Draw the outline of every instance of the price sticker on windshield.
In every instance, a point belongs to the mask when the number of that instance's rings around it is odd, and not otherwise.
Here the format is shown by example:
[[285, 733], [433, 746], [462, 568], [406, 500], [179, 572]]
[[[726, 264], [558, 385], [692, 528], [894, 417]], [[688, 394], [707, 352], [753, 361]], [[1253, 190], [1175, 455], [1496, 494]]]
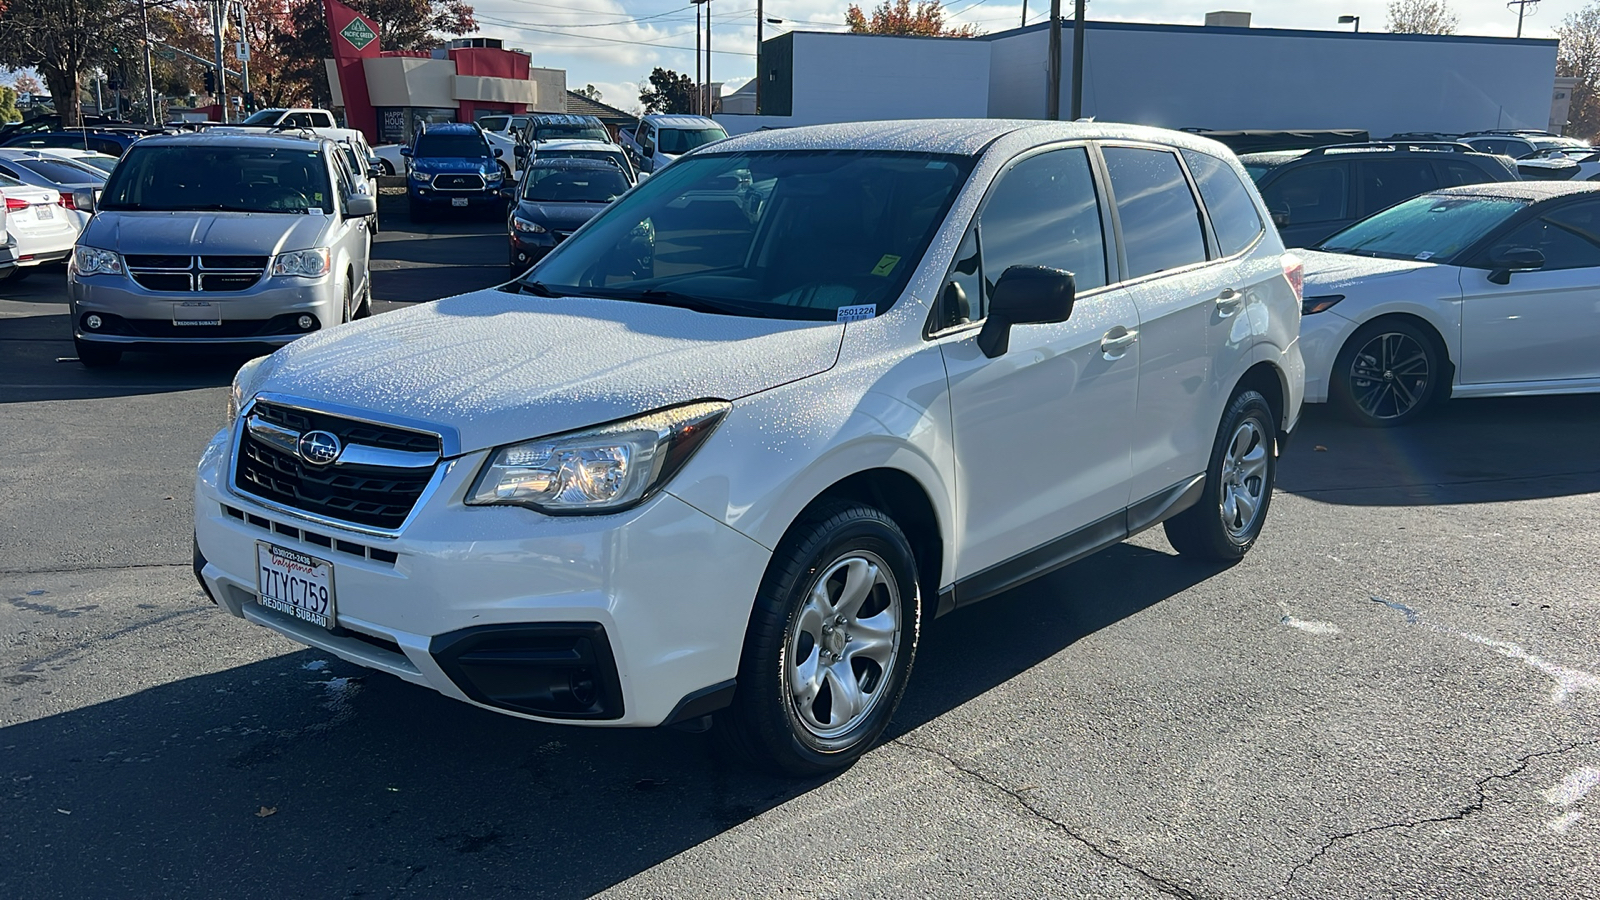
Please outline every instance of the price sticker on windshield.
[[861, 305], [838, 307], [836, 321], [840, 323], [867, 320], [875, 317], [877, 313], [877, 308], [875, 304], [865, 304]]

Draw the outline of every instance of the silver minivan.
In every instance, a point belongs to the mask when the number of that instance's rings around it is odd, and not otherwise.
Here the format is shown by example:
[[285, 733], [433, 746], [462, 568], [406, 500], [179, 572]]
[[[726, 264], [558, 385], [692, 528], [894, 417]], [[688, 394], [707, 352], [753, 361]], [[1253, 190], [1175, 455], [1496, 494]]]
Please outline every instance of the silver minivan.
[[115, 364], [125, 349], [166, 345], [223, 344], [282, 345], [308, 333], [369, 314], [371, 292], [369, 261], [377, 198], [364, 190], [337, 144], [325, 139], [279, 135], [210, 133], [150, 137], [132, 147], [106, 183], [94, 215], [76, 243], [68, 276], [74, 338], [80, 362], [91, 367]]

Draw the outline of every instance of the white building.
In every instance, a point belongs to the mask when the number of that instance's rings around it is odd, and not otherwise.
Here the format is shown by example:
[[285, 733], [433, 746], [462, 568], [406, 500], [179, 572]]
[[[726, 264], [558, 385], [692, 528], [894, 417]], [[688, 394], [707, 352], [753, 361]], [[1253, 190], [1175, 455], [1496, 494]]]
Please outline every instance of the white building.
[[[1498, 128], [1546, 128], [1551, 121], [1557, 45], [1556, 40], [1314, 31], [1222, 26], [1188, 26], [1086, 21], [1083, 114], [1096, 119], [1176, 128], [1237, 129], [1361, 129], [1378, 136], [1399, 132], [1461, 132]], [[768, 127], [914, 117], [1045, 117], [1048, 74], [1048, 23], [967, 39], [791, 32], [764, 43], [758, 66], [761, 115], [718, 117], [732, 134]], [[1063, 27], [1061, 116], [1070, 115], [1072, 56], [1071, 22]]]

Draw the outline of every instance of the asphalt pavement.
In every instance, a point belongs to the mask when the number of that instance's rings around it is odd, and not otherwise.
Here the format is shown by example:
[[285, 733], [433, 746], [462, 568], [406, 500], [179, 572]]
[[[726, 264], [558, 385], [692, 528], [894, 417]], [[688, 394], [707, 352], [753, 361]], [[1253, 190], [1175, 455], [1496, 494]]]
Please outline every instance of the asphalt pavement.
[[[1313, 407], [1285, 457], [1265, 536], [1245, 562], [1225, 570], [1178, 559], [1156, 530], [1027, 586], [930, 623], [890, 738], [844, 774], [800, 783], [754, 774], [722, 757], [708, 735], [547, 727], [481, 711], [292, 643], [217, 611], [188, 570], [193, 462], [223, 417], [225, 387], [242, 355], [129, 355], [118, 369], [88, 372], [74, 362], [59, 270], [0, 288], [0, 850], [0, 897], [761, 897], [1600, 898], [1600, 535], [1600, 396], [1459, 401], [1412, 429], [1350, 429]], [[506, 275], [500, 222], [413, 225], [387, 207], [374, 268], [378, 311], [498, 283]]]

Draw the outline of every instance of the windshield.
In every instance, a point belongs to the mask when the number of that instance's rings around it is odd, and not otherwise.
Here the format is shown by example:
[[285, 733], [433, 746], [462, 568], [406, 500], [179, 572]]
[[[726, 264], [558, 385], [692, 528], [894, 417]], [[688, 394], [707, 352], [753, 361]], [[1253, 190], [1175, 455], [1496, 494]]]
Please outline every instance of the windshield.
[[133, 146], [107, 181], [99, 207], [105, 210], [175, 211], [206, 210], [253, 212], [333, 212], [333, 203], [326, 162], [321, 151], [250, 146], [228, 146], [142, 145]]
[[917, 153], [850, 151], [776, 151], [746, 154], [694, 156], [674, 164], [612, 205], [578, 236], [561, 244], [533, 270], [524, 286], [531, 292], [605, 297], [671, 304], [736, 315], [836, 321], [845, 307], [867, 307], [848, 312], [869, 315], [887, 310], [901, 293], [971, 169], [970, 158]]
[[626, 170], [626, 159], [622, 151], [567, 149], [544, 150], [536, 155], [538, 159], [556, 159], [567, 158], [601, 160], [611, 162]]
[[673, 155], [680, 155], [707, 144], [727, 137], [726, 132], [718, 126], [695, 129], [664, 128], [660, 130], [658, 149], [663, 153]]
[[57, 185], [101, 184], [105, 179], [105, 173], [61, 159], [14, 159], [13, 163], [20, 167], [26, 168]]
[[609, 143], [611, 139], [609, 134], [602, 125], [591, 124], [538, 124], [533, 127], [532, 142], [573, 139], [576, 140], [592, 140]]
[[431, 158], [473, 158], [490, 156], [487, 142], [480, 134], [425, 133], [418, 138], [414, 155], [418, 157]]
[[502, 132], [506, 130], [511, 120], [509, 116], [491, 116], [478, 119], [477, 124], [486, 131], [497, 132]]
[[242, 121], [241, 124], [246, 125], [252, 125], [275, 124], [277, 120], [286, 110], [279, 108], [263, 109], [251, 115]]
[[525, 200], [545, 202], [568, 202], [607, 203], [626, 191], [630, 185], [620, 171], [610, 167], [545, 167], [536, 165], [529, 169], [522, 196]]
[[1401, 203], [1358, 223], [1326, 240], [1314, 250], [1382, 258], [1427, 260], [1445, 262], [1478, 240], [1525, 206], [1529, 201], [1518, 199], [1463, 196], [1424, 195]]

